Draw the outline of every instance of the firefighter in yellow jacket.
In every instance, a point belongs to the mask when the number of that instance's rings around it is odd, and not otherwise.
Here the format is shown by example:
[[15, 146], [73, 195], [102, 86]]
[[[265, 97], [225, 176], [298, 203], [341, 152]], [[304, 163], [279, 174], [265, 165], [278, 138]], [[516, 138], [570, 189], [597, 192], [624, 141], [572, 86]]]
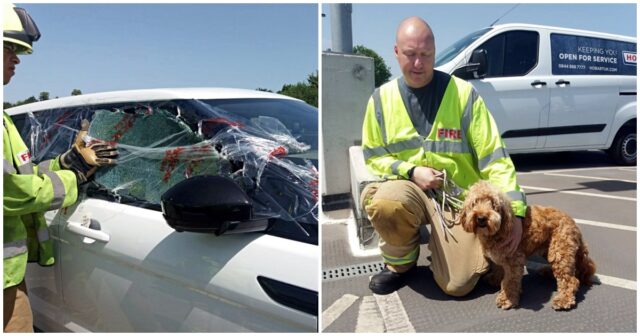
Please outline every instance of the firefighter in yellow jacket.
[[[455, 209], [435, 203], [432, 191], [443, 187], [444, 179], [463, 192], [479, 180], [488, 180], [498, 186], [513, 199], [512, 208], [517, 216], [523, 217], [526, 209], [525, 196], [516, 182], [516, 173], [494, 121], [482, 99], [468, 82], [434, 69], [435, 49], [434, 36], [428, 24], [420, 18], [410, 17], [401, 22], [397, 30], [395, 51], [403, 76], [386, 83], [376, 90], [368, 102], [363, 127], [362, 145], [367, 167], [373, 173], [386, 179], [385, 182], [369, 184], [362, 192], [361, 202], [380, 238], [380, 247], [386, 268], [372, 277], [369, 286], [375, 294], [389, 294], [402, 287], [406, 279], [416, 267], [419, 252], [420, 224], [431, 224], [429, 247], [431, 254], [430, 268], [439, 287], [448, 295], [461, 296], [471, 291], [482, 273], [487, 272], [489, 265], [483, 256], [478, 239], [455, 224]], [[512, 236], [504, 244], [512, 253], [516, 249], [522, 234], [521, 218], [516, 217]]]
[[[117, 154], [116, 147], [100, 142], [87, 147], [82, 139], [88, 128], [86, 122], [71, 150], [56, 158], [35, 165], [31, 161], [30, 153], [9, 116], [3, 112], [3, 239], [4, 243], [3, 252], [4, 279], [3, 301], [4, 314], [3, 319], [5, 332], [33, 332], [33, 319], [24, 281], [27, 262], [36, 262], [44, 266], [54, 265], [53, 244], [43, 215], [46, 211], [66, 207], [76, 202], [78, 194], [78, 184], [86, 181], [100, 165], [113, 164]], [[25, 10], [5, 2], [3, 18], [3, 85], [8, 84], [15, 73], [16, 66], [20, 61], [17, 54], [32, 54], [32, 42], [39, 40], [40, 34], [34, 22]]]

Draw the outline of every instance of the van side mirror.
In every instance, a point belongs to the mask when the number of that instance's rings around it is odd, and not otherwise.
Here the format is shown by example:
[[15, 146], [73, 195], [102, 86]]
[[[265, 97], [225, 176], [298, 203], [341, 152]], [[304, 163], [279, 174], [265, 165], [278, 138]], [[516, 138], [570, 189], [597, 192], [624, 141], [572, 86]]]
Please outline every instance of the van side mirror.
[[477, 64], [477, 70], [473, 73], [475, 79], [483, 78], [486, 76], [487, 62], [487, 51], [484, 49], [478, 49], [474, 50], [470, 59], [470, 64]]
[[478, 49], [473, 51], [472, 55], [469, 62], [454, 71], [453, 75], [463, 79], [480, 79], [486, 77], [487, 59], [487, 54], [486, 50], [482, 49]]
[[227, 233], [235, 233], [265, 231], [269, 226], [269, 220], [265, 218], [255, 219], [253, 215], [253, 207], [251, 199], [234, 181], [227, 177], [206, 175], [201, 175], [186, 179], [178, 183], [165, 192], [161, 198], [162, 213], [168, 225], [179, 232], [185, 231], [189, 232], [212, 233], [219, 235]]

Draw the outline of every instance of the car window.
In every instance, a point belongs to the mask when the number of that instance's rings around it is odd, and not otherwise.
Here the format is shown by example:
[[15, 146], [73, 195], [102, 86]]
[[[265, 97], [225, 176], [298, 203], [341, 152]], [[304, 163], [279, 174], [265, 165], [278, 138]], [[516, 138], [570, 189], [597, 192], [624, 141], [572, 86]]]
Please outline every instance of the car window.
[[539, 33], [532, 31], [512, 31], [500, 34], [493, 37], [475, 49], [483, 49], [487, 51], [487, 78], [494, 77], [503, 77], [522, 76], [527, 74], [536, 66], [538, 59]]
[[206, 142], [175, 115], [168, 111], [165, 106], [156, 104], [137, 107], [129, 111], [119, 108], [111, 110], [100, 109], [95, 110], [89, 131], [91, 137], [117, 143], [119, 155], [117, 165], [98, 170], [95, 177], [97, 184], [111, 192], [114, 196], [131, 198], [154, 205], [159, 206], [162, 194], [177, 183], [189, 177], [199, 175], [226, 175], [230, 172], [222, 167], [228, 164], [215, 149], [212, 144]]
[[242, 169], [239, 176], [245, 183], [253, 185], [252, 199], [265, 210], [271, 208], [276, 204], [281, 208], [278, 218], [273, 227], [272, 233], [288, 237], [292, 234], [302, 240], [317, 243], [318, 163], [318, 115], [316, 109], [300, 101], [288, 99], [223, 99], [198, 101], [209, 111], [209, 118], [202, 118], [198, 129], [203, 135], [222, 147], [222, 154], [234, 164], [242, 162]]
[[69, 108], [52, 109], [34, 112], [29, 112], [22, 115], [12, 116], [13, 121], [18, 120], [16, 126], [20, 132], [23, 139], [31, 152], [33, 162], [40, 162], [45, 160], [52, 159], [68, 150], [72, 143], [79, 128], [82, 119], [90, 120], [93, 112], [91, 109], [84, 107], [73, 107]]
[[239, 184], [252, 199], [256, 217], [267, 217], [273, 219], [273, 234], [317, 244], [317, 204], [318, 198], [317, 143], [317, 110], [299, 101], [270, 99], [250, 101], [236, 100], [223, 100], [220, 105], [213, 101], [182, 100], [159, 102], [142, 102], [46, 110], [29, 114], [22, 127], [23, 138], [27, 138], [36, 162], [53, 158], [69, 149], [83, 118], [91, 121], [89, 137], [115, 143], [119, 149], [118, 165], [100, 169], [86, 188], [88, 195], [136, 206], [160, 210], [160, 199], [163, 193], [177, 183], [189, 177], [203, 174], [227, 176]]
[[[214, 100], [201, 100], [212, 108], [215, 114], [240, 116], [258, 131], [262, 131], [263, 135], [278, 141], [283, 141], [293, 150], [298, 153], [303, 152], [315, 153], [316, 157], [307, 156], [312, 159], [317, 159], [318, 137], [317, 110], [303, 102], [294, 100], [254, 99], [218, 99]], [[302, 144], [310, 148], [295, 148]]]

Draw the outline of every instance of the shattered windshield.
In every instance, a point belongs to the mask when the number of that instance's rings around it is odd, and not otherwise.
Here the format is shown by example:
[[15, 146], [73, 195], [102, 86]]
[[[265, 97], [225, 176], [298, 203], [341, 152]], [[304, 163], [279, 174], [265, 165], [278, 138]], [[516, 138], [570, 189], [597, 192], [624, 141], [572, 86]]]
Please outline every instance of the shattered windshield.
[[83, 118], [91, 120], [89, 136], [117, 144], [119, 151], [118, 165], [97, 170], [91, 188], [109, 194], [116, 202], [134, 202], [150, 208], [159, 209], [161, 195], [177, 183], [189, 177], [204, 174], [228, 176], [239, 184], [252, 199], [255, 216], [273, 218], [297, 227], [308, 235], [317, 235], [318, 174], [317, 167], [317, 110], [301, 101], [286, 99], [227, 99], [223, 100], [189, 100], [96, 106], [50, 110], [43, 113], [31, 113], [24, 127], [35, 162], [54, 157], [69, 148]]

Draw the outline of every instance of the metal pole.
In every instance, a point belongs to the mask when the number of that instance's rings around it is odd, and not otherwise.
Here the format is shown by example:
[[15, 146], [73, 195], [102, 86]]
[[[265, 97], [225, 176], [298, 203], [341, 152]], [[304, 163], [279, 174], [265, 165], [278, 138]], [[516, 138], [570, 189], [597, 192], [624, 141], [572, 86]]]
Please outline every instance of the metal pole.
[[352, 53], [353, 49], [351, 20], [352, 6], [351, 4], [330, 4], [332, 40], [332, 52]]

